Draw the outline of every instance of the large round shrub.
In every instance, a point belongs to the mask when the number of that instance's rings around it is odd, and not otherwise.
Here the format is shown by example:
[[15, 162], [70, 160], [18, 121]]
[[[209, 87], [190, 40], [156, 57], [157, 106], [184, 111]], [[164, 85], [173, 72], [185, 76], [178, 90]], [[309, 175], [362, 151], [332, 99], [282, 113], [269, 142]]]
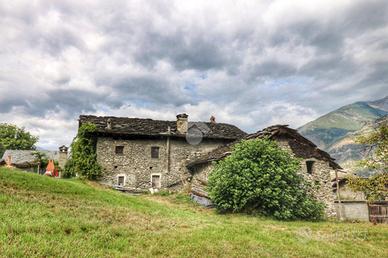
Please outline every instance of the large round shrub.
[[277, 219], [289, 220], [296, 219], [309, 219], [314, 220], [321, 219], [323, 215], [323, 204], [317, 201], [307, 191], [308, 183], [296, 172], [299, 170], [300, 162], [278, 146], [276, 142], [266, 139], [256, 139], [254, 140], [245, 140], [235, 145], [232, 152], [229, 156], [215, 164], [215, 167], [209, 177], [209, 193], [212, 200], [217, 209], [222, 212], [252, 212], [274, 217]]

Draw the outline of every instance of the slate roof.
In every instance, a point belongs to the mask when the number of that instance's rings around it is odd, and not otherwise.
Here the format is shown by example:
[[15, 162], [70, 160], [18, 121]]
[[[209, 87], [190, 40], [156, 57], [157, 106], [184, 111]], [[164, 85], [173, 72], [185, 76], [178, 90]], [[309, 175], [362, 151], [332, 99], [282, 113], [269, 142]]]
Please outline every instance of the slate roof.
[[[258, 138], [262, 138], [267, 137], [271, 139], [282, 138], [288, 138], [290, 146], [293, 152], [297, 157], [306, 159], [313, 157], [320, 160], [324, 160], [329, 162], [331, 167], [335, 169], [341, 169], [341, 168], [328, 153], [320, 149], [313, 143], [298, 133], [297, 130], [289, 128], [287, 125], [275, 125], [266, 128], [262, 130], [255, 133], [249, 134], [242, 138], [246, 140]], [[231, 154], [232, 149], [234, 144], [238, 143], [241, 140], [237, 140], [227, 145], [219, 147], [212, 151], [206, 154], [202, 155], [195, 160], [188, 163], [187, 167], [193, 167], [197, 165], [209, 162], [216, 161], [220, 160]]]
[[[87, 115], [81, 115], [79, 118], [79, 124], [80, 126], [85, 123], [94, 123], [97, 127], [97, 133], [101, 134], [116, 135], [148, 136], [159, 136], [167, 133], [170, 126], [172, 136], [183, 137], [186, 135], [179, 134], [177, 131], [176, 121], [168, 121], [148, 119], [119, 117], [106, 116], [106, 117]], [[201, 130], [204, 138], [224, 139], [235, 140], [243, 137], [247, 134], [241, 130], [236, 126], [224, 123], [196, 122], [189, 122], [189, 128], [193, 128], [195, 127]], [[111, 125], [111, 129], [108, 128], [109, 121]]]
[[[0, 164], [5, 164], [5, 161], [8, 156], [11, 156], [11, 165], [21, 168], [25, 168], [35, 166], [36, 164], [36, 156], [33, 154], [38, 151], [34, 150], [6, 150], [3, 155], [2, 159], [0, 159]], [[39, 152], [44, 153], [48, 159], [58, 160], [59, 154], [57, 151], [44, 151], [39, 150]]]

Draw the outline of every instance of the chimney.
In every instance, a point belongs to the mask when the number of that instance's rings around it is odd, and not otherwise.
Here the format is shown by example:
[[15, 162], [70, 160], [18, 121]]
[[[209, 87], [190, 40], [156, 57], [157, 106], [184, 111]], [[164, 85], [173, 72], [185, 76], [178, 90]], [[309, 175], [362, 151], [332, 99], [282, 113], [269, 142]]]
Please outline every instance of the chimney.
[[188, 115], [184, 113], [182, 114], [178, 114], [177, 117], [177, 131], [181, 134], [186, 134], [188, 130]]
[[212, 115], [210, 118], [210, 123], [215, 124], [216, 122], [216, 118]]
[[63, 170], [64, 168], [64, 167], [67, 161], [68, 153], [68, 147], [65, 146], [65, 145], [61, 145], [63, 146], [59, 147], [59, 153], [58, 162], [59, 168], [60, 166]]

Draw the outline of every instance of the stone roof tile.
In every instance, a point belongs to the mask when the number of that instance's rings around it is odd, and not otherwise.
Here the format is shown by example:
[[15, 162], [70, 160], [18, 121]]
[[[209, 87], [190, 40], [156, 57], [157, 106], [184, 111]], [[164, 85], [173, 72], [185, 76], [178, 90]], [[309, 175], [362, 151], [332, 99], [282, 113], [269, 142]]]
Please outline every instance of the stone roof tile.
[[[177, 132], [177, 128], [176, 121], [168, 121], [148, 119], [119, 117], [105, 116], [106, 117], [87, 115], [81, 115], [79, 119], [80, 126], [85, 123], [91, 123], [97, 125], [97, 133], [112, 135], [131, 135], [154, 136], [158, 136], [168, 132], [168, 128], [170, 128], [171, 134], [178, 137], [183, 137], [186, 135], [182, 135]], [[235, 140], [243, 137], [247, 134], [241, 130], [236, 126], [224, 123], [196, 122], [189, 122], [189, 129], [194, 126], [202, 131], [204, 138], [214, 138]]]

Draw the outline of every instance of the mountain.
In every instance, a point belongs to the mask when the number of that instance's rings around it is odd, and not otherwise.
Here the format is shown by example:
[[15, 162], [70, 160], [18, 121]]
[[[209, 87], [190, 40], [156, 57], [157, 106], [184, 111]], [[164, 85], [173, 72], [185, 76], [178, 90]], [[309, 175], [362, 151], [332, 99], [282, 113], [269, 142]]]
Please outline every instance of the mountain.
[[359, 160], [366, 155], [364, 146], [356, 143], [355, 140], [358, 135], [367, 133], [375, 127], [376, 121], [383, 118], [388, 119], [388, 97], [373, 101], [358, 102], [344, 106], [300, 127], [298, 130], [301, 134], [315, 143], [320, 148], [328, 152], [345, 168], [352, 168], [355, 160]]

